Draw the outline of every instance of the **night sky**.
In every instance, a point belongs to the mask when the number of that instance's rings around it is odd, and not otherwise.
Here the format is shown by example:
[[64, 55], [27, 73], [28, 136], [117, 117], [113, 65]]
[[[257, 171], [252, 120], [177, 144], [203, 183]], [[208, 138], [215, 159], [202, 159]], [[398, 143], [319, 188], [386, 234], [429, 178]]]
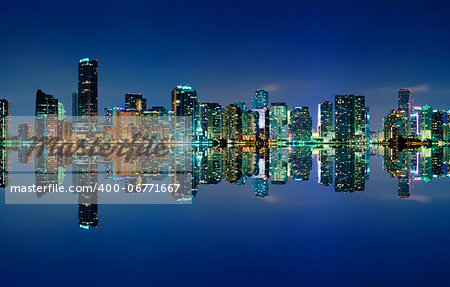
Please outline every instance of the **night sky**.
[[334, 94], [353, 93], [365, 95], [367, 104], [371, 109], [373, 131], [381, 127], [381, 118], [396, 106], [396, 88], [411, 88], [415, 105], [431, 104], [433, 108], [449, 108], [450, 82], [450, 4], [425, 1], [196, 1], [124, 1], [114, 4], [109, 1], [2, 1], [0, 12], [1, 51], [0, 56], [0, 98], [7, 98], [12, 102], [14, 115], [33, 115], [36, 88], [51, 93], [66, 105], [69, 113], [71, 109], [71, 93], [77, 89], [77, 63], [80, 58], [88, 57], [99, 60], [99, 113], [103, 114], [104, 106], [123, 105], [125, 92], [142, 92], [150, 104], [170, 107], [170, 91], [179, 83], [192, 85], [197, 91], [201, 102], [213, 101], [225, 105], [241, 99], [250, 104], [252, 92], [258, 88], [269, 89], [270, 102], [285, 101], [289, 106], [310, 105], [315, 123], [318, 102], [328, 99], [334, 100]]

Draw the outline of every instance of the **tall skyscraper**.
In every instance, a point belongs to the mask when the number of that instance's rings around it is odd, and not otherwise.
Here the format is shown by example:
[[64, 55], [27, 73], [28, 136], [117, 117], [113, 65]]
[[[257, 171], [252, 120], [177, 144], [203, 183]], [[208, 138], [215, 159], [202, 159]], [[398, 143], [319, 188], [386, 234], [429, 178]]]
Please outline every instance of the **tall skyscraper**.
[[58, 100], [51, 95], [52, 94], [47, 94], [42, 91], [43, 90], [38, 89], [36, 93], [36, 95], [35, 116], [56, 115], [58, 115]]
[[271, 135], [273, 140], [279, 140], [286, 139], [286, 135], [283, 134], [283, 127], [287, 125], [287, 107], [285, 103], [283, 102], [279, 102], [275, 103], [271, 103], [272, 109], [270, 116]]
[[206, 139], [213, 139], [220, 136], [222, 132], [222, 109], [220, 104], [214, 103], [201, 103], [202, 111], [202, 124]]
[[64, 104], [60, 102], [58, 102], [58, 120], [64, 120], [66, 116], [66, 110]]
[[78, 90], [77, 90], [72, 93], [72, 115], [74, 118], [78, 117], [78, 111], [79, 105], [78, 101], [79, 97], [78, 94]]
[[291, 125], [290, 132], [292, 137], [297, 141], [307, 141], [311, 140], [312, 132], [312, 118], [309, 111], [309, 107], [305, 106], [296, 107], [292, 110], [291, 115]]
[[143, 98], [142, 94], [128, 93], [125, 96], [125, 109], [128, 111], [142, 111], [147, 109], [147, 99]]
[[88, 58], [83, 59], [79, 60], [78, 69], [78, 116], [82, 117], [89, 116], [98, 116], [98, 60], [92, 60]]
[[268, 91], [262, 90], [257, 89], [254, 94], [252, 98], [252, 109], [262, 109], [269, 108]]
[[434, 110], [432, 114], [432, 131], [431, 129], [432, 139], [435, 140], [442, 141], [444, 138], [443, 130], [444, 124], [444, 112], [443, 112], [439, 110]]
[[422, 107], [414, 106], [416, 107], [412, 107], [412, 110], [410, 116], [410, 134], [413, 136], [420, 136], [421, 134], [421, 128], [420, 124]]
[[364, 96], [350, 95], [335, 95], [335, 135], [336, 139], [344, 141], [364, 139], [366, 132], [366, 115], [365, 98]]
[[408, 122], [407, 131], [407, 135], [409, 135], [411, 130], [410, 123], [411, 103], [411, 95], [409, 90], [407, 89], [399, 89], [398, 92], [398, 109], [404, 111], [406, 114]]
[[332, 102], [328, 101], [322, 102], [320, 103], [318, 107], [318, 125], [317, 130], [319, 133], [320, 137], [325, 137], [330, 136], [330, 135], [333, 131], [333, 106]]
[[392, 110], [384, 119], [384, 138], [386, 141], [390, 139], [396, 139], [400, 136], [405, 137], [408, 135], [407, 127], [408, 125], [408, 121], [406, 116], [406, 112], [402, 110]]
[[242, 140], [242, 112], [240, 108], [235, 105], [231, 104], [224, 108], [222, 112], [222, 134], [225, 139], [233, 141], [238, 141]]
[[432, 139], [432, 120], [433, 110], [429, 105], [425, 105], [424, 107], [423, 105], [420, 115], [420, 124], [421, 136], [422, 140]]
[[191, 117], [191, 129], [196, 137], [196, 138], [203, 133], [201, 125], [201, 113], [196, 91], [190, 86], [184, 85], [177, 85], [172, 91], [171, 103], [171, 107], [173, 112], [175, 116], [187, 117]]
[[259, 116], [257, 112], [249, 110], [248, 110], [242, 114], [242, 132], [243, 138], [244, 140], [253, 141], [255, 140], [258, 134], [259, 129], [258, 128], [258, 123], [259, 119], [258, 118]]
[[240, 108], [243, 113], [247, 111], [248, 109], [248, 108], [245, 102], [241, 101], [237, 101], [239, 102], [235, 102], [234, 105], [238, 106]]
[[407, 89], [399, 89], [398, 92], [398, 109], [401, 110], [405, 111], [409, 116], [410, 112], [410, 108], [411, 106], [410, 101], [410, 97], [411, 95], [409, 90]]
[[4, 141], [5, 139], [10, 137], [11, 121], [10, 122], [11, 114], [11, 104], [5, 99], [0, 99], [0, 141]]
[[51, 95], [52, 94], [47, 94], [40, 90], [37, 90], [36, 94], [36, 98], [35, 115], [36, 115], [35, 122], [35, 135], [38, 137], [56, 137], [58, 128], [58, 100]]

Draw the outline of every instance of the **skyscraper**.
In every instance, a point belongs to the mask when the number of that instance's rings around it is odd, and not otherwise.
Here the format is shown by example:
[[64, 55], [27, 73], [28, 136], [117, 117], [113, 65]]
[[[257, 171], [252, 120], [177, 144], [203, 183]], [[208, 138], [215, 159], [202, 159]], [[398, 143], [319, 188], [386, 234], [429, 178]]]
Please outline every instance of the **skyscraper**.
[[11, 121], [10, 123], [11, 113], [11, 104], [5, 99], [0, 99], [0, 141], [4, 141], [6, 138], [10, 137]]
[[426, 106], [423, 106], [420, 115], [420, 124], [421, 136], [422, 140], [432, 139], [432, 118], [433, 112], [432, 108], [428, 105], [424, 105]]
[[408, 122], [407, 131], [407, 136], [408, 134], [409, 136], [411, 127], [410, 126], [410, 122], [411, 104], [411, 100], [410, 95], [411, 97], [410, 91], [407, 89], [399, 89], [398, 92], [398, 109], [404, 111], [406, 114]]
[[224, 108], [222, 112], [222, 134], [225, 139], [232, 141], [238, 141], [242, 140], [242, 112], [240, 108], [235, 105], [231, 104]]
[[37, 90], [36, 94], [36, 98], [35, 115], [36, 115], [35, 122], [35, 135], [38, 137], [57, 137], [58, 121], [58, 100], [51, 95], [52, 94], [47, 94], [40, 90]]
[[406, 115], [406, 112], [402, 110], [392, 110], [384, 119], [384, 138], [386, 141], [390, 139], [397, 139], [399, 136], [406, 137], [408, 132], [407, 130], [408, 122]]
[[50, 94], [45, 94], [42, 90], [38, 89], [36, 93], [36, 95], [35, 116], [40, 117], [38, 116], [53, 115], [58, 115], [58, 100], [55, 98]]
[[312, 118], [309, 111], [309, 107], [305, 106], [296, 107], [292, 110], [291, 115], [291, 123], [290, 132], [292, 137], [297, 141], [307, 141], [311, 140], [312, 132]]
[[273, 140], [281, 140], [286, 138], [286, 135], [284, 135], [282, 130], [283, 126], [287, 125], [287, 107], [285, 103], [283, 102], [276, 102], [278, 103], [273, 103], [271, 104], [272, 108], [270, 119], [271, 131], [271, 135]]
[[142, 94], [128, 93], [125, 96], [125, 109], [128, 111], [142, 111], [147, 109], [147, 99], [143, 98]]
[[78, 94], [78, 90], [77, 90], [72, 93], [72, 115], [74, 118], [78, 117], [78, 112], [79, 104], [78, 102], [79, 98]]
[[64, 120], [66, 116], [66, 110], [64, 104], [60, 102], [58, 102], [58, 120]]
[[442, 111], [438, 110], [434, 110], [432, 114], [432, 129], [431, 133], [432, 135], [432, 139], [435, 140], [442, 141], [444, 138], [443, 130], [444, 122], [444, 114]]
[[398, 92], [398, 109], [401, 110], [405, 111], [409, 116], [410, 112], [410, 91], [407, 89], [399, 89]]
[[332, 102], [328, 101], [322, 102], [320, 103], [318, 107], [318, 127], [317, 129], [321, 137], [325, 137], [330, 136], [330, 135], [333, 131], [333, 106]]
[[257, 89], [254, 94], [252, 98], [252, 109], [262, 109], [269, 108], [268, 93], [268, 91], [262, 90]]
[[98, 60], [92, 60], [88, 58], [83, 59], [79, 60], [78, 69], [78, 116], [82, 117], [89, 116], [98, 116]]
[[183, 85], [178, 85], [172, 90], [171, 103], [171, 107], [173, 112], [175, 116], [184, 117], [191, 117], [190, 124], [191, 122], [191, 127], [189, 128], [198, 138], [198, 135], [203, 133], [201, 129], [201, 119], [200, 114], [201, 114], [196, 92], [191, 86]]
[[366, 132], [366, 115], [365, 98], [364, 96], [350, 95], [335, 95], [335, 133], [336, 139], [343, 141], [355, 140], [360, 139], [364, 139]]
[[201, 103], [202, 111], [202, 124], [206, 139], [213, 139], [220, 136], [222, 132], [222, 109], [220, 104], [214, 103]]

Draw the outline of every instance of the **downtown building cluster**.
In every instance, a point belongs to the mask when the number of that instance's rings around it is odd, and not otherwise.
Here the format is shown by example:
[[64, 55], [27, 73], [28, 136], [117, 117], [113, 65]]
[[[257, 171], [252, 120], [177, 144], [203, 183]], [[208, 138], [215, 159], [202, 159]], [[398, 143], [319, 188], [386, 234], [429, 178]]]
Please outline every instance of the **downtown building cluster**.
[[401, 137], [404, 138], [410, 138], [422, 141], [447, 142], [450, 141], [450, 110], [437, 110], [428, 105], [420, 106], [413, 106], [411, 103], [411, 92], [407, 89], [398, 89], [398, 108], [390, 112], [383, 120], [383, 129], [380, 131], [379, 138], [384, 141], [395, 140]]
[[[311, 112], [309, 106], [297, 106], [290, 109], [285, 102], [269, 102], [269, 92], [258, 88], [251, 97], [251, 106], [247, 106], [246, 102], [236, 102], [225, 106], [212, 102], [201, 102], [194, 87], [186, 85], [177, 85], [171, 92], [170, 109], [160, 106], [149, 106], [147, 99], [138, 93], [126, 93], [124, 104], [104, 109], [105, 121], [97, 125], [98, 111], [98, 61], [85, 58], [78, 61], [78, 88], [72, 95], [72, 119], [67, 119], [65, 106], [52, 95], [39, 90], [36, 94], [35, 116], [37, 117], [34, 127], [27, 123], [19, 125], [19, 140], [25, 141], [33, 136], [40, 137], [55, 137], [70, 141], [77, 132], [91, 133], [103, 137], [113, 136], [117, 138], [132, 138], [136, 121], [141, 122], [142, 118], [158, 116], [189, 118], [189, 126], [178, 132], [188, 134], [188, 140], [199, 143], [209, 143], [215, 141], [250, 144], [287, 143], [355, 143], [384, 142], [401, 137], [414, 137], [421, 140], [448, 141], [450, 136], [449, 111], [434, 110], [428, 105], [421, 107], [412, 106], [409, 89], [398, 90], [398, 108], [384, 118], [382, 130], [378, 133], [370, 132], [370, 112], [365, 101], [365, 96], [348, 94], [335, 96], [334, 103], [328, 100], [318, 104], [317, 126], [314, 130]], [[3, 141], [10, 136], [10, 128], [11, 104], [3, 98], [0, 102], [0, 135]], [[83, 124], [83, 118], [88, 118], [97, 124], [93, 125]], [[120, 128], [124, 131], [113, 131]]]

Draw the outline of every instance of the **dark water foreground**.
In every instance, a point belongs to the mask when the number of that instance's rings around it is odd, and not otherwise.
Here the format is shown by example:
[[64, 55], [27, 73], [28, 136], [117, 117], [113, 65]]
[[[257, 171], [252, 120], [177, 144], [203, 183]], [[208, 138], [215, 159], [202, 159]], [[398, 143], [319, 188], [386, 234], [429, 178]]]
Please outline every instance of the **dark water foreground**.
[[[48, 155], [27, 157], [19, 151], [2, 150], [1, 181], [5, 195], [13, 184], [46, 185], [50, 184], [73, 185], [116, 184], [122, 187], [130, 185], [180, 183], [181, 189], [176, 192], [161, 193], [163, 198], [144, 204], [102, 204], [107, 198], [100, 192], [92, 197], [98, 202], [86, 204], [81, 195], [71, 195], [74, 204], [51, 204], [54, 193], [32, 193], [32, 204], [5, 204], [6, 196], [0, 207], [1, 276], [5, 286], [13, 284], [72, 286], [146, 286], [362, 286], [398, 285], [402, 286], [449, 285], [450, 247], [450, 227], [449, 148], [422, 149], [417, 151], [402, 151], [380, 148], [314, 148], [301, 146], [293, 148], [258, 150], [248, 148], [202, 149], [196, 147], [157, 158], [134, 158], [128, 161], [118, 158], [77, 157], [65, 158]], [[126, 190], [118, 193], [126, 199], [137, 195]]]

